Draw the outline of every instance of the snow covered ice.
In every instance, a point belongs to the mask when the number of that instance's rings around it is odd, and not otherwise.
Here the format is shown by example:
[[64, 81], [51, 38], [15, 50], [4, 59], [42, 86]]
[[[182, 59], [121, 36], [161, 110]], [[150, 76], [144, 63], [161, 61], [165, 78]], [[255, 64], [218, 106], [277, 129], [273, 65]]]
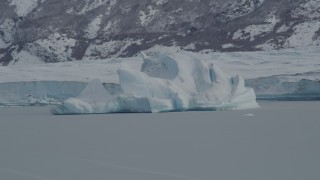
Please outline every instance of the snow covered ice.
[[200, 110], [211, 110], [234, 109], [253, 108], [258, 107], [255, 94], [252, 88], [246, 88], [244, 84], [244, 80], [239, 76], [232, 77], [224, 73], [217, 67], [214, 64], [203, 61], [194, 56], [179, 54], [168, 55], [161, 53], [153, 57], [149, 57], [143, 54], [143, 63], [141, 67], [141, 71], [137, 71], [124, 62], [121, 65], [117, 72], [121, 89], [117, 95], [112, 95], [107, 92], [100, 81], [96, 79], [89, 83], [83, 92], [76, 98], [70, 98], [66, 100], [61, 104], [52, 109], [52, 114], [77, 114], [100, 113], [137, 112], [160, 112], [177, 111]]

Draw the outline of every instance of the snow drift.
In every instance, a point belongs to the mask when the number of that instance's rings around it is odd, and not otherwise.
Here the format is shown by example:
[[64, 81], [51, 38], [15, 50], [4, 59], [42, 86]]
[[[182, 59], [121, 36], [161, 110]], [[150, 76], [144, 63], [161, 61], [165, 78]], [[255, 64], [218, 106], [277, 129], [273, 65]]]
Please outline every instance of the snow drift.
[[155, 57], [149, 57], [143, 54], [143, 63], [140, 71], [135, 70], [125, 63], [122, 63], [120, 68], [117, 72], [121, 89], [118, 95], [112, 95], [106, 91], [99, 80], [93, 80], [77, 98], [71, 98], [66, 100], [61, 104], [52, 109], [52, 114], [76, 114], [99, 113], [138, 112], [163, 112], [174, 111], [207, 110], [238, 109], [259, 107], [258, 106], [253, 88], [246, 88], [244, 84], [244, 80], [239, 76], [232, 77], [224, 73], [217, 67], [213, 64], [203, 61], [195, 57], [184, 55], [173, 55], [159, 54]]

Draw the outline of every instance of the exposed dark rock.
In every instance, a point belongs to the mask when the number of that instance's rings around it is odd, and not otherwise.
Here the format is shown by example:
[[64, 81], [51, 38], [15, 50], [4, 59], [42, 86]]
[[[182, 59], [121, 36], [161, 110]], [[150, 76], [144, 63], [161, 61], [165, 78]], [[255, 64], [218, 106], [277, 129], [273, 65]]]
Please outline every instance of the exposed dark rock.
[[[211, 49], [219, 51], [247, 51], [271, 48], [275, 49], [299, 46], [299, 41], [290, 42], [290, 37], [304, 33], [313, 34], [313, 39], [300, 39], [303, 46], [320, 44], [320, 4], [318, 0], [192, 0], [140, 0], [134, 1], [112, 0], [29, 0], [24, 3], [16, 4], [11, 0], [0, 0], [0, 63], [6, 65], [10, 61], [15, 59], [15, 54], [19, 53], [22, 49], [46, 62], [53, 62], [75, 60], [80, 60], [85, 58], [98, 59], [110, 57], [116, 57], [132, 56], [140, 51], [156, 45], [188, 47], [191, 43], [195, 47], [187, 50], [197, 51], [205, 49]], [[18, 48], [18, 52], [12, 51], [13, 46]]]

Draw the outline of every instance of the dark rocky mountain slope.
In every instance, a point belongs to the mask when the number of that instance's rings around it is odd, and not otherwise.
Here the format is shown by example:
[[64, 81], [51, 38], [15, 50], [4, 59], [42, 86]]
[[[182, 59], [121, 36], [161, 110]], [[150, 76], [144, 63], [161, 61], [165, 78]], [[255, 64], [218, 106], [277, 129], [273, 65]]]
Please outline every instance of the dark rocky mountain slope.
[[137, 0], [133, 1], [127, 0], [0, 0], [0, 64], [5, 65], [24, 58], [37, 59], [47, 62], [51, 62], [131, 56], [142, 50], [158, 45], [169, 46], [179, 46], [184, 49], [194, 51], [200, 51], [206, 49], [211, 49], [219, 51], [239, 51], [262, 50], [318, 45], [320, 44], [320, 0]]

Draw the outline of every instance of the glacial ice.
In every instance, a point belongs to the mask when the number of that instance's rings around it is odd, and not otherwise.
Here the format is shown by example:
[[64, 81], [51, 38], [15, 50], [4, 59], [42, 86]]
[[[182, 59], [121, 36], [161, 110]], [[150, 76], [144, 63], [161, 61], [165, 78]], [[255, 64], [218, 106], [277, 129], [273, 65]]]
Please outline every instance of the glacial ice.
[[0, 106], [31, 106], [59, 104], [62, 101], [68, 98], [73, 97], [77, 97], [82, 91], [86, 86], [88, 84], [84, 82], [48, 81], [31, 81], [29, 82], [10, 82], [0, 83]]
[[143, 57], [143, 62], [140, 72], [132, 68], [127, 64], [123, 62], [117, 72], [119, 78], [120, 92], [116, 95], [112, 95], [107, 92], [99, 80], [93, 80], [77, 98], [70, 98], [66, 100], [61, 104], [52, 109], [52, 114], [79, 114], [102, 113], [137, 112], [142, 112], [146, 113], [153, 112], [183, 111], [196, 110], [212, 110], [253, 108], [258, 107], [255, 94], [253, 89], [245, 87], [244, 80], [239, 76], [232, 77], [226, 74], [213, 64], [202, 60], [195, 57], [181, 54], [173, 55], [159, 54], [154, 57], [149, 57], [142, 53]]
[[[198, 53], [193, 53], [184, 51], [176, 47], [164, 47], [156, 46], [144, 52], [154, 56], [160, 53], [170, 54], [171, 59], [165, 57], [169, 56], [163, 56], [165, 63], [157, 61], [150, 61], [155, 58], [149, 58], [150, 62], [143, 63], [143, 58], [139, 57], [121, 58], [115, 58], [91, 61], [87, 60], [55, 63], [31, 64], [32, 59], [24, 58], [16, 63], [9, 64], [8, 66], [0, 66], [0, 106], [14, 106], [47, 105], [58, 104], [70, 97], [77, 98], [92, 79], [99, 78], [108, 92], [116, 95], [120, 93], [119, 77], [117, 72], [122, 62], [126, 62], [129, 66], [138, 71], [142, 71], [150, 77], [155, 76], [159, 78], [173, 80], [177, 77], [179, 70], [177, 66], [172, 65], [172, 63], [178, 64], [172, 59], [183, 59], [183, 55], [192, 56], [220, 66], [224, 72], [228, 72], [228, 77], [235, 76], [237, 72], [245, 79], [246, 87], [253, 88], [258, 100], [320, 100], [320, 81], [319, 57], [320, 47], [314, 47], [290, 49], [285, 49], [277, 51], [239, 52], [224, 53], [205, 51]], [[209, 72], [215, 77], [214, 76], [214, 71]], [[172, 75], [167, 72], [174, 72]], [[158, 68], [152, 68], [151, 65]]]
[[[287, 79], [289, 78], [282, 75], [278, 75], [280, 76], [263, 77], [252, 79], [246, 79], [246, 86], [252, 87], [255, 91], [258, 100], [294, 100], [294, 101], [298, 100], [309, 101], [320, 100], [320, 81], [315, 79], [316, 80], [303, 79], [296, 81], [291, 81]], [[314, 77], [320, 76], [315, 71], [310, 74]], [[288, 77], [292, 79], [298, 75], [292, 75]], [[308, 75], [307, 74], [302, 74], [302, 76]], [[297, 77], [300, 78], [302, 77]]]

